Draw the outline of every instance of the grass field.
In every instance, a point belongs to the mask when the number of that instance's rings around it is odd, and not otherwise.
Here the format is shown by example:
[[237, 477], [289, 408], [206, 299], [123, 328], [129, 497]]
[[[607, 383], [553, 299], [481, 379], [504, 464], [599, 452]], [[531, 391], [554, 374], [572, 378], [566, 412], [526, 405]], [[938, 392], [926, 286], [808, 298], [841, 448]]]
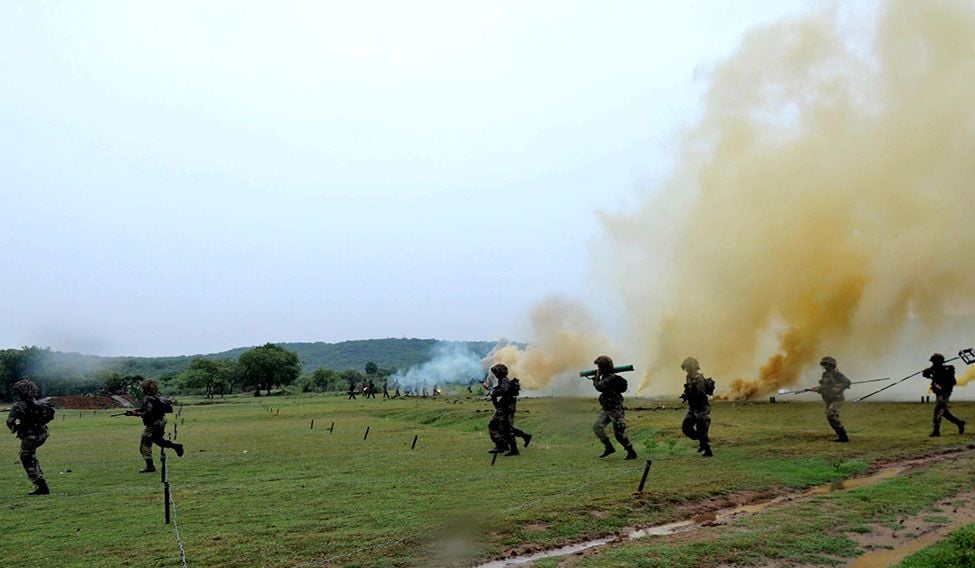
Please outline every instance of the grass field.
[[[682, 408], [631, 399], [627, 416], [640, 461], [623, 462], [622, 451], [602, 461], [590, 427], [598, 408], [594, 399], [525, 399], [519, 405], [518, 425], [537, 437], [518, 457], [502, 457], [491, 467], [486, 426], [491, 413], [487, 402], [459, 395], [432, 399], [350, 401], [330, 396], [231, 398], [214, 405], [186, 398], [177, 436], [188, 447], [186, 457], [169, 459], [178, 524], [189, 566], [423, 566], [481, 562], [513, 550], [534, 550], [613, 533], [624, 528], [680, 520], [692, 504], [715, 498], [810, 487], [865, 472], [875, 463], [971, 443], [972, 435], [958, 436], [950, 426], [942, 438], [927, 438], [933, 405], [899, 403], [847, 404], [843, 416], [853, 442], [835, 445], [819, 403], [717, 403], [713, 412], [714, 459], [703, 459], [679, 432]], [[163, 502], [159, 474], [139, 474], [139, 419], [68, 410], [60, 412], [39, 455], [54, 495], [27, 498], [30, 487], [17, 458], [17, 440], [11, 435], [0, 438], [0, 505], [5, 528], [0, 555], [9, 566], [180, 566], [174, 528], [163, 524]], [[846, 533], [921, 510], [975, 482], [975, 462], [963, 457], [958, 463], [941, 463], [860, 490], [826, 495], [765, 512], [703, 536], [629, 542], [574, 559], [541, 561], [536, 565], [665, 566], [680, 562], [687, 566], [845, 563], [862, 550]], [[654, 460], [646, 492], [634, 495], [647, 456]], [[961, 417], [975, 418], [975, 404], [957, 403], [953, 409]]]

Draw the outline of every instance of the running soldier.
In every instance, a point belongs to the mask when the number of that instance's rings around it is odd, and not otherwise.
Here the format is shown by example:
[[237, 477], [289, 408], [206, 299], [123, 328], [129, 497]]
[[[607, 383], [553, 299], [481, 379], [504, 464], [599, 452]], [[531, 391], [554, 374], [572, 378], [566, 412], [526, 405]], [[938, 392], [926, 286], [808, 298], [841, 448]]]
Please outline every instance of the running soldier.
[[145, 462], [145, 467], [138, 473], [148, 473], [156, 471], [153, 461], [152, 445], [155, 444], [162, 448], [170, 448], [175, 450], [177, 456], [182, 457], [184, 453], [184, 445], [168, 441], [164, 437], [166, 422], [165, 413], [172, 413], [172, 404], [159, 396], [156, 380], [148, 379], [140, 383], [144, 396], [141, 406], [135, 410], [125, 412], [125, 416], [138, 416], [142, 418], [144, 428], [140, 441], [140, 452]]
[[388, 390], [388, 380], [384, 378], [383, 387], [383, 400], [391, 399], [391, 397]]
[[954, 365], [945, 365], [945, 356], [939, 353], [934, 353], [929, 360], [933, 364], [922, 372], [923, 376], [931, 380], [931, 390], [936, 396], [936, 404], [933, 415], [933, 430], [929, 437], [940, 437], [940, 426], [942, 417], [956, 425], [960, 434], [964, 434], [966, 422], [954, 416], [949, 410], [949, 400], [956, 382]]
[[13, 385], [14, 392], [20, 399], [11, 406], [6, 423], [11, 432], [21, 440], [20, 459], [27, 476], [35, 486], [35, 490], [28, 495], [48, 495], [50, 492], [36, 455], [36, 450], [45, 443], [48, 437], [47, 423], [54, 419], [55, 410], [47, 401], [36, 401], [37, 387], [31, 380], [23, 379]]
[[357, 400], [356, 393], [356, 383], [353, 379], [349, 381], [348, 396], [348, 400]]
[[502, 364], [497, 364], [490, 369], [492, 373], [497, 379], [497, 384], [492, 393], [492, 402], [495, 407], [495, 413], [489, 425], [489, 432], [496, 447], [490, 451], [494, 453], [507, 452], [503, 454], [509, 456], [520, 455], [517, 446], [516, 437], [522, 438], [525, 447], [527, 448], [531, 441], [532, 435], [517, 428], [514, 424], [517, 402], [517, 398], [520, 393], [520, 381], [516, 378], [508, 378], [508, 368]]
[[682, 363], [680, 368], [686, 372], [684, 391], [681, 397], [688, 405], [688, 410], [682, 424], [682, 431], [688, 438], [699, 441], [698, 452], [702, 453], [704, 457], [712, 457], [713, 453], [710, 445], [709, 430], [711, 422], [709, 396], [713, 394], [715, 385], [713, 379], [704, 377], [700, 372], [699, 362], [694, 357], [688, 357]]
[[375, 394], [376, 388], [374, 383], [372, 379], [369, 379], [364, 390], [365, 390], [365, 396], [368, 400], [368, 398], [375, 398]]
[[596, 436], [604, 445], [604, 452], [598, 457], [602, 458], [608, 456], [616, 451], [605, 431], [606, 426], [611, 423], [616, 440], [626, 449], [627, 453], [625, 460], [637, 459], [637, 455], [630, 441], [626, 435], [625, 413], [623, 403], [623, 394], [628, 388], [627, 381], [622, 377], [613, 373], [614, 364], [611, 358], [607, 356], [599, 356], [593, 361], [597, 368], [597, 373], [592, 378], [594, 388], [600, 392], [599, 400], [602, 410], [593, 426], [593, 430]]
[[844, 399], [844, 391], [850, 388], [851, 382], [845, 375], [838, 370], [836, 360], [830, 356], [826, 356], [821, 359], [820, 364], [824, 370], [819, 385], [809, 390], [820, 394], [826, 406], [826, 419], [837, 435], [835, 442], [844, 443], [849, 442], [848, 434], [840, 420], [840, 412]]

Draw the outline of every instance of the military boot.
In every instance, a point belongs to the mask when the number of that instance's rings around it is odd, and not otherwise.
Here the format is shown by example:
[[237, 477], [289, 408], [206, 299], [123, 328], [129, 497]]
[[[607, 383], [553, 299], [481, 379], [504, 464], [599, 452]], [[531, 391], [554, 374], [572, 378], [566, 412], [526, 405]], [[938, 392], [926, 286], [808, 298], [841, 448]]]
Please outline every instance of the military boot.
[[146, 465], [143, 469], [138, 472], [140, 473], [151, 473], [156, 471], [153, 461], [150, 458], [145, 460]]
[[931, 434], [929, 434], [929, 437], [940, 437], [940, 425], [935, 425]]
[[845, 430], [841, 428], [837, 430], [837, 438], [833, 442], [844, 443], [850, 442], [848, 436]]
[[956, 423], [957, 428], [958, 426], [958, 431], [960, 435], [964, 434], [965, 433], [965, 429], [966, 421], [962, 420], [958, 420]]
[[604, 452], [598, 457], [602, 458], [606, 457], [612, 454], [616, 451], [614, 447], [611, 442], [607, 439], [608, 440], [603, 440], [604, 448]]
[[705, 447], [703, 453], [703, 457], [713, 457], [713, 454], [711, 449], [709, 445]]
[[624, 447], [626, 448], [627, 454], [624, 459], [625, 460], [633, 460], [637, 458], [637, 454], [634, 449], [632, 445]]
[[42, 479], [35, 482], [36, 487], [33, 492], [28, 493], [28, 495], [46, 495], [50, 494], [49, 488], [45, 480]]
[[509, 447], [510, 447], [509, 451], [503, 454], [503, 455], [508, 456], [516, 456], [520, 454], [516, 443], [512, 443]]
[[175, 444], [175, 451], [178, 457], [182, 457], [184, 454], [184, 446], [181, 444]]
[[524, 434], [522, 438], [523, 438], [524, 447], [527, 448], [529, 445], [533, 437], [531, 434], [525, 433], [527, 434]]

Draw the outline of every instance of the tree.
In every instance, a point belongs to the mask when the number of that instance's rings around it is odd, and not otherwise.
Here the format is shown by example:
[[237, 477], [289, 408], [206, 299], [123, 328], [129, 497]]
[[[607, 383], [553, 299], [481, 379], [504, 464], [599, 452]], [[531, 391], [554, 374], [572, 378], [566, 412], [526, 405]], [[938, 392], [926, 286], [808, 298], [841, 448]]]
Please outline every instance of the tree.
[[370, 361], [365, 364], [365, 371], [366, 375], [373, 376], [377, 374], [379, 370], [375, 362]]
[[243, 385], [256, 387], [258, 396], [261, 388], [266, 389], [268, 395], [272, 387], [290, 385], [297, 379], [301, 371], [301, 364], [296, 354], [277, 345], [268, 343], [263, 346], [252, 349], [240, 355], [238, 360]]
[[208, 359], [196, 356], [190, 363], [187, 369], [181, 376], [180, 381], [185, 388], [204, 390], [206, 398], [212, 398], [215, 393], [223, 394], [228, 391], [230, 384], [230, 378], [234, 372], [233, 367], [237, 366], [233, 361]]
[[144, 379], [141, 375], [122, 375], [116, 372], [109, 372], [103, 378], [103, 384], [105, 389], [111, 394], [125, 395], [129, 393], [132, 386], [139, 385]]

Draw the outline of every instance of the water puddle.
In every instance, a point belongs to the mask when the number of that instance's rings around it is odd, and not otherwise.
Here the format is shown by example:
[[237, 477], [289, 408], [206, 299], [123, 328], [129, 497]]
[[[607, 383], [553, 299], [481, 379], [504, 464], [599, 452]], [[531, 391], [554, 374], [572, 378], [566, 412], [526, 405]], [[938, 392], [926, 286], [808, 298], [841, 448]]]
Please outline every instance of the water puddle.
[[[542, 559], [572, 555], [620, 541], [628, 541], [652, 537], [660, 537], [693, 531], [704, 526], [711, 526], [724, 523], [738, 516], [760, 513], [782, 502], [800, 500], [837, 491], [851, 490], [871, 485], [897, 476], [907, 470], [909, 465], [905, 464], [882, 469], [872, 475], [848, 479], [812, 488], [800, 493], [781, 496], [757, 502], [730, 507], [695, 517], [691, 519], [626, 531], [622, 536], [605, 537], [554, 549], [492, 561], [478, 566], [477, 568], [503, 568], [528, 564]], [[867, 564], [852, 564], [860, 568], [883, 566], [888, 564], [871, 564], [869, 559]], [[884, 551], [875, 554], [892, 554], [898, 550]], [[904, 552], [902, 557], [906, 556], [915, 550]], [[917, 550], [927, 545], [921, 542]], [[938, 539], [939, 535], [932, 535], [931, 538]]]
[[889, 550], [872, 551], [861, 556], [849, 564], [847, 568], [881, 568], [895, 565], [908, 556], [940, 541], [950, 533], [962, 527], [965, 523], [956, 523], [936, 530]]

